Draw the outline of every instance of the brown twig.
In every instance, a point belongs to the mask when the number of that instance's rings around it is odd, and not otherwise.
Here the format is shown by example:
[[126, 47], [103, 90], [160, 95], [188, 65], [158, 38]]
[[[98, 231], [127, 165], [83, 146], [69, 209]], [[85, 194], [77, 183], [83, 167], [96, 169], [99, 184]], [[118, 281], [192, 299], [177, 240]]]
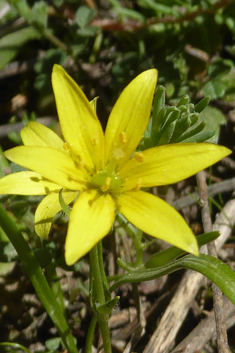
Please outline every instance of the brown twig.
[[[228, 346], [226, 326], [224, 317], [223, 306], [223, 298], [222, 291], [214, 284], [212, 284], [213, 297], [214, 303], [214, 309], [216, 325], [217, 334], [217, 338], [218, 352], [221, 353], [229, 353], [230, 351]], [[203, 227], [205, 232], [212, 232], [212, 224], [210, 214], [209, 203], [208, 199], [206, 179], [204, 170], [197, 174], [197, 182], [199, 190], [199, 193], [202, 204], [202, 211], [201, 209]], [[215, 243], [213, 241], [207, 245], [209, 255], [217, 258]]]
[[[207, 317], [200, 322], [189, 334], [188, 336], [175, 347], [171, 353], [177, 353], [181, 352], [186, 353], [192, 353], [201, 351], [208, 341], [213, 338], [216, 333], [215, 318], [214, 320], [213, 309]], [[226, 325], [228, 329], [234, 325], [235, 321], [235, 308], [228, 298], [224, 296], [223, 300], [225, 316], [226, 316]]]
[[[24, 126], [24, 124], [20, 122], [19, 123], [11, 124], [1, 125], [0, 130], [0, 138], [5, 137], [12, 131], [17, 132], [21, 131], [21, 130]], [[55, 121], [55, 118], [51, 117], [45, 117], [41, 118], [38, 118], [37, 121], [38, 122], [46, 126], [50, 126], [51, 123]]]
[[[231, 178], [208, 186], [208, 194], [210, 197], [214, 197], [214, 196], [224, 192], [230, 192], [234, 190], [235, 188], [235, 178]], [[190, 206], [198, 202], [199, 200], [199, 195], [197, 191], [195, 192], [189, 194], [189, 195], [181, 197], [180, 199], [176, 200], [171, 203], [173, 207], [179, 210], [183, 209], [185, 207]]]
[[[204, 278], [200, 273], [187, 270], [181, 281], [178, 289], [175, 293], [167, 309], [164, 313], [158, 325], [146, 347], [143, 353], [165, 353], [170, 351], [174, 344], [175, 338], [188, 312], [191, 303], [195, 297], [202, 283]], [[231, 234], [231, 227], [235, 222], [235, 200], [228, 201], [213, 225], [213, 230], [219, 231], [221, 235], [216, 241], [216, 246], [218, 250], [221, 248]]]
[[180, 17], [171, 16], [167, 16], [160, 18], [151, 18], [145, 22], [143, 22], [136, 20], [130, 20], [122, 21], [114, 19], [101, 19], [97, 18], [90, 22], [90, 26], [97, 26], [105, 30], [113, 32], [114, 31], [136, 31], [140, 29], [147, 28], [151, 25], [161, 23], [169, 24], [182, 23], [185, 21], [192, 21], [197, 17], [201, 15], [212, 14], [216, 12], [216, 11], [229, 5], [234, 0], [221, 0], [211, 6], [210, 8], [206, 9], [202, 7], [199, 8], [195, 11], [189, 13], [185, 13], [185, 7], [179, 8], [179, 13], [184, 14]]

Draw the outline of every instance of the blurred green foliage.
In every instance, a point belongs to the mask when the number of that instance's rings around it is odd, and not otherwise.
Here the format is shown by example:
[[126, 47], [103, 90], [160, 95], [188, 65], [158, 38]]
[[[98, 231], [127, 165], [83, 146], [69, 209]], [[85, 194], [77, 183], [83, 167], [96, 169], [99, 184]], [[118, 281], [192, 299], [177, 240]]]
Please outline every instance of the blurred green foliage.
[[235, 30], [235, 1], [227, 0], [140, 0], [135, 1], [99, 0], [54, 0], [50, 1], [2, 0], [0, 4], [0, 68], [4, 70], [9, 63], [14, 60], [26, 62], [35, 58], [35, 89], [40, 92], [40, 101], [50, 103], [51, 88], [49, 84], [52, 66], [55, 62], [64, 65], [67, 69], [84, 88], [90, 99], [96, 96], [100, 96], [103, 119], [106, 120], [108, 112], [124, 86], [141, 71], [153, 67], [159, 69], [159, 83], [166, 87], [167, 102], [172, 104], [187, 93], [194, 103], [208, 94], [214, 100], [221, 98], [225, 99], [228, 94], [234, 93], [235, 85], [233, 78], [230, 74], [233, 70], [235, 50], [234, 40]]
[[[51, 84], [51, 71], [55, 63], [62, 65], [79, 84], [90, 100], [99, 96], [97, 107], [98, 115], [104, 127], [111, 108], [126, 85], [143, 70], [155, 67], [159, 72], [159, 85], [156, 91], [152, 115], [147, 129], [139, 147], [141, 150], [158, 145], [182, 142], [199, 142], [204, 141], [217, 143], [221, 125], [226, 124], [226, 106], [235, 99], [235, 1], [231, 0], [48, 0], [0, 0], [0, 88], [2, 93], [0, 99], [0, 123], [8, 121], [13, 115], [13, 123], [21, 119], [24, 125], [42, 115], [56, 115], [54, 99]], [[65, 263], [62, 248], [66, 231], [67, 216], [62, 212], [56, 216], [52, 237], [48, 240], [42, 240], [37, 237], [34, 230], [34, 211], [41, 197], [11, 195], [2, 195], [0, 199], [6, 207], [26, 239], [33, 243], [34, 252], [41, 266], [46, 270], [54, 260], [56, 265], [68, 271], [77, 271], [81, 268], [83, 260], [69, 267]], [[8, 264], [18, 259], [18, 255], [0, 227], [0, 262]], [[20, 115], [17, 110], [12, 112], [5, 109], [16, 95], [23, 92], [27, 97], [26, 107]], [[22, 169], [6, 160], [0, 148], [0, 178], [10, 172], [16, 172]], [[61, 338], [55, 337], [45, 342], [46, 352], [55, 352], [61, 349]], [[11, 131], [8, 137], [13, 144], [22, 144], [19, 131]], [[115, 305], [116, 298], [109, 303], [110, 308], [103, 306], [98, 309], [104, 313]], [[86, 288], [81, 280], [80, 290], [86, 292]]]
[[[90, 99], [99, 96], [97, 107], [99, 117], [104, 126], [112, 106], [125, 86], [139, 73], [155, 66], [159, 72], [159, 85], [156, 92], [153, 108], [153, 113], [139, 149], [143, 149], [168, 143], [209, 141], [216, 143], [219, 137], [220, 127], [226, 123], [225, 115], [217, 101], [230, 102], [235, 98], [234, 62], [235, 54], [235, 2], [231, 0], [104, 0], [53, 0], [49, 1], [17, 0], [0, 0], [0, 87], [4, 93], [2, 99], [6, 100], [5, 84], [7, 79], [8, 94], [12, 97], [16, 93], [27, 90], [29, 102], [22, 115], [13, 119], [13, 122], [20, 118], [24, 124], [33, 119], [42, 114], [56, 114], [51, 84], [51, 73], [54, 62], [63, 65], [79, 84]], [[13, 196], [8, 199], [5, 195], [3, 200], [10, 209], [22, 231], [34, 237], [33, 215], [32, 210], [37, 202], [38, 198]], [[18, 172], [17, 166], [1, 158], [0, 171], [2, 177], [10, 166], [12, 172]], [[2, 238], [4, 259], [11, 262], [15, 255]], [[13, 131], [8, 136], [13, 144], [21, 144], [20, 133]], [[63, 213], [56, 217], [63, 227], [67, 219]], [[49, 241], [47, 252], [55, 252]], [[63, 262], [62, 266], [66, 267], [59, 254], [59, 261]]]

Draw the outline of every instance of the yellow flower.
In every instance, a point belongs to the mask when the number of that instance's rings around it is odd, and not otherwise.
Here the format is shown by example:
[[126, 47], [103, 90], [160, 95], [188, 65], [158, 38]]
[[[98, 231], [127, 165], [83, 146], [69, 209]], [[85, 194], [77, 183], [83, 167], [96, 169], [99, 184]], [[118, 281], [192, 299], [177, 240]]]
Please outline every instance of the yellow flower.
[[15, 147], [5, 152], [5, 156], [11, 161], [31, 170], [8, 175], [0, 180], [0, 194], [47, 195], [38, 206], [35, 216], [36, 231], [39, 236], [46, 238], [49, 232], [54, 215], [62, 209], [59, 200], [59, 192], [63, 187], [63, 198], [67, 205], [75, 200], [70, 216], [65, 246], [65, 258], [68, 265], [73, 264], [90, 250], [100, 240], [107, 235], [113, 224], [116, 210], [120, 212], [134, 225], [148, 234], [166, 241], [188, 252], [198, 255], [198, 248], [196, 238], [180, 214], [161, 199], [140, 189], [175, 183], [194, 174], [227, 156], [231, 151], [224, 147], [206, 143], [196, 144], [174, 144], [151, 148], [142, 152], [135, 152], [148, 123], [158, 74], [155, 69], [145, 71], [134, 79], [124, 90], [117, 101], [110, 115], [105, 134], [93, 108], [79, 87], [60, 66], [54, 65], [52, 81], [62, 133], [66, 142], [62, 141], [53, 131], [36, 122], [30, 122], [21, 132], [24, 146]]

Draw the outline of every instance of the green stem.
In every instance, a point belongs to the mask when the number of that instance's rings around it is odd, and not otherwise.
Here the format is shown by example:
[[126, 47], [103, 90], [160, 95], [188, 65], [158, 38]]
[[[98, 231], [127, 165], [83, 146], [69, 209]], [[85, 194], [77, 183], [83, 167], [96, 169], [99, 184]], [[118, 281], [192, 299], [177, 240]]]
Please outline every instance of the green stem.
[[3, 346], [8, 347], [6, 346], [13, 347], [14, 349], [18, 349], [26, 352], [27, 353], [31, 353], [31, 351], [24, 346], [17, 343], [7, 342], [2, 342], [1, 344], [0, 342], [0, 346]]
[[47, 39], [53, 44], [57, 47], [60, 48], [66, 52], [67, 52], [68, 55], [71, 54], [69, 50], [68, 46], [67, 46], [59, 39], [52, 34], [51, 31], [46, 28], [44, 29], [39, 30], [43, 36]]
[[228, 266], [221, 261], [213, 257], [201, 253], [198, 257], [191, 255], [187, 255], [177, 260], [171, 262], [161, 267], [154, 268], [148, 269], [137, 270], [123, 275], [119, 277], [115, 283], [110, 287], [110, 292], [114, 291], [116, 288], [125, 283], [135, 283], [152, 280], [163, 276], [171, 273], [182, 268], [189, 269], [202, 273], [204, 275], [219, 287], [222, 291], [229, 299], [235, 306], [235, 274], [233, 270]]
[[55, 264], [54, 261], [52, 261], [47, 265], [46, 270], [46, 275], [52, 291], [58, 303], [63, 314], [65, 315], [65, 307], [63, 294], [58, 276], [56, 270]]
[[92, 353], [92, 345], [95, 329], [97, 323], [97, 319], [96, 315], [93, 315], [91, 322], [89, 326], [89, 327], [86, 339], [86, 343], [85, 352], [88, 353]]
[[123, 226], [121, 228], [117, 228], [118, 233], [122, 234], [124, 229], [131, 238], [134, 244], [136, 252], [136, 260], [135, 267], [141, 267], [143, 264], [143, 250], [142, 237], [143, 233], [141, 230], [137, 229], [130, 223], [125, 218], [120, 212], [116, 217], [118, 223]]
[[51, 290], [39, 264], [33, 252], [28, 245], [23, 236], [16, 226], [14, 222], [5, 210], [1, 204], [0, 207], [0, 224], [2, 228], [6, 234], [16, 250], [34, 287], [36, 292], [38, 296], [45, 308], [48, 314], [51, 318], [55, 326], [56, 326], [65, 346], [69, 353], [78, 353], [75, 342], [65, 318]]
[[102, 241], [101, 241], [97, 244], [98, 252], [98, 257], [100, 269], [100, 272], [104, 289], [104, 292], [106, 301], [110, 301], [111, 299], [110, 291], [109, 290], [109, 286], [105, 272], [104, 267], [103, 259], [102, 248]]
[[[91, 250], [89, 254], [90, 264], [90, 269], [92, 285], [93, 289], [91, 294], [93, 303], [101, 305], [106, 303], [103, 284], [100, 267], [100, 263], [101, 259], [99, 259], [98, 245], [94, 245], [96, 246]], [[97, 318], [103, 341], [103, 347], [105, 353], [112, 353], [109, 328], [108, 325], [109, 314], [101, 314], [96, 311]], [[95, 296], [95, 301], [94, 299]]]

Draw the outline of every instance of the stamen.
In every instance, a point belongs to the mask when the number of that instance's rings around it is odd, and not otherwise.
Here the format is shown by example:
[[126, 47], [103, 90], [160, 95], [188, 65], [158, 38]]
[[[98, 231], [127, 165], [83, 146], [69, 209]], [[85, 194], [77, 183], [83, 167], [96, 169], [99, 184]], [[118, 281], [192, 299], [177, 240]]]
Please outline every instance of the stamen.
[[96, 146], [97, 146], [99, 141], [98, 138], [93, 138], [93, 145]]
[[63, 146], [64, 150], [68, 152], [70, 151], [70, 146], [68, 142], [65, 142]]
[[137, 152], [134, 154], [134, 158], [137, 160], [135, 161], [142, 162], [144, 161], [144, 157], [143, 153], [139, 152]]
[[124, 151], [120, 148], [118, 148], [113, 150], [111, 157], [108, 163], [105, 168], [105, 170], [108, 172], [106, 173], [112, 174], [114, 173], [119, 160], [123, 158], [125, 155]]
[[127, 139], [126, 133], [123, 131], [119, 134], [120, 139], [123, 144], [126, 144], [128, 140]]
[[137, 191], [139, 191], [141, 187], [142, 182], [141, 178], [139, 178], [136, 184], [135, 189]]
[[72, 177], [72, 175], [68, 175], [68, 181], [73, 181], [81, 183], [84, 183], [84, 181], [83, 181], [77, 177], [73, 175]]
[[105, 183], [103, 189], [105, 191], [107, 191], [109, 189], [110, 185], [112, 179], [109, 177], [107, 177], [105, 181]]

